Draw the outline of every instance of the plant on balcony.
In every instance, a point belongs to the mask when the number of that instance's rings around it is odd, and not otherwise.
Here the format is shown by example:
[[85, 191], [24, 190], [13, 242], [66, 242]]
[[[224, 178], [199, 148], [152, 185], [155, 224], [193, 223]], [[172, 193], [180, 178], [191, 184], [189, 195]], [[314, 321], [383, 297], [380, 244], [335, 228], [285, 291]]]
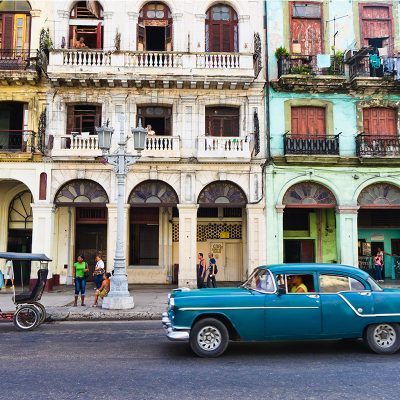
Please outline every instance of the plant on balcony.
[[311, 67], [307, 65], [296, 65], [291, 68], [291, 72], [292, 74], [301, 75], [309, 75], [311, 72]]
[[121, 34], [118, 30], [117, 28], [114, 40], [114, 44], [115, 48], [116, 51], [120, 51], [121, 43]]
[[344, 52], [339, 50], [340, 51], [336, 51], [333, 57], [332, 64], [330, 68], [329, 69], [329, 73], [335, 75], [340, 74], [343, 72], [344, 64]]
[[40, 34], [39, 46], [40, 50], [45, 52], [45, 53], [53, 47], [53, 43], [50, 36], [49, 28], [46, 29], [42, 28]]
[[279, 60], [283, 58], [285, 58], [289, 56], [289, 52], [288, 51], [285, 47], [281, 46], [276, 49], [275, 54], [276, 59]]

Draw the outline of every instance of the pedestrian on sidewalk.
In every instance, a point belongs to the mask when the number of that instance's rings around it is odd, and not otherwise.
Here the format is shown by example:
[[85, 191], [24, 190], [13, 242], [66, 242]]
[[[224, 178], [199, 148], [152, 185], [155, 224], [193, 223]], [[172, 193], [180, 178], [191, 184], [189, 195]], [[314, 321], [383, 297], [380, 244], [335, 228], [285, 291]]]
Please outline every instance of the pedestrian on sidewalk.
[[5, 265], [4, 282], [4, 288], [8, 287], [7, 286], [8, 280], [10, 280], [12, 285], [12, 289], [14, 286], [14, 276], [13, 261], [11, 260], [7, 260]]
[[104, 279], [103, 280], [100, 288], [96, 290], [96, 293], [93, 306], [91, 307], [96, 307], [98, 302], [98, 298], [100, 297], [102, 299], [107, 296], [110, 290], [110, 280], [111, 274], [109, 273], [104, 273], [103, 277]]
[[217, 287], [215, 275], [217, 272], [216, 261], [214, 257], [213, 258], [213, 253], [209, 253], [208, 255], [209, 259], [209, 263], [208, 270], [209, 271], [207, 279], [207, 287], [211, 287], [215, 288]]
[[206, 273], [207, 271], [206, 262], [204, 258], [203, 253], [199, 253], [199, 262], [197, 270], [197, 286], [199, 289], [204, 288], [206, 287], [205, 282]]
[[383, 259], [383, 258], [380, 253], [379, 248], [378, 251], [375, 257], [374, 258], [374, 277], [376, 281], [380, 282], [384, 281], [382, 279]]
[[3, 277], [3, 273], [1, 269], [0, 270], [0, 291], [3, 287], [4, 282]]
[[74, 306], [77, 306], [77, 301], [80, 293], [81, 296], [81, 306], [85, 306], [84, 300], [85, 300], [86, 279], [88, 275], [89, 271], [88, 265], [85, 261], [82, 255], [78, 255], [77, 260], [73, 265], [73, 282], [75, 285], [75, 291]]
[[93, 273], [95, 286], [95, 290], [100, 288], [102, 285], [103, 279], [105, 272], [105, 266], [100, 254], [99, 253], [96, 257], [96, 263], [95, 268]]

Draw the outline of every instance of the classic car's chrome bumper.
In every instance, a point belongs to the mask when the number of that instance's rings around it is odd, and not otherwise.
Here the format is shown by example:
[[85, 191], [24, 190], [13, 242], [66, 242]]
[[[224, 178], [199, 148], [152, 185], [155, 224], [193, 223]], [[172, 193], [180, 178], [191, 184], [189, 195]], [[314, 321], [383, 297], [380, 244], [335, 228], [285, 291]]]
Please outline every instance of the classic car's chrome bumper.
[[172, 324], [166, 312], [165, 311], [162, 315], [162, 323], [166, 333], [167, 338], [173, 341], [185, 341], [189, 340], [189, 332], [187, 331], [179, 331], [175, 330], [172, 328]]

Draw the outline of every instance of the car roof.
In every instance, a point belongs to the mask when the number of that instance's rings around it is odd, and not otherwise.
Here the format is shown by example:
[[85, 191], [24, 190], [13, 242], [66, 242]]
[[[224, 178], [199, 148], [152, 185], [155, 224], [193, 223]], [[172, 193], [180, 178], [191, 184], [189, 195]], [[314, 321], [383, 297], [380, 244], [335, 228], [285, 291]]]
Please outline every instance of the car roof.
[[330, 273], [343, 273], [357, 275], [361, 276], [366, 279], [369, 275], [365, 272], [355, 267], [337, 264], [310, 263], [291, 263], [289, 264], [278, 264], [261, 266], [258, 268], [265, 268], [269, 270], [274, 273], [288, 273], [286, 272], [297, 273], [321, 272]]

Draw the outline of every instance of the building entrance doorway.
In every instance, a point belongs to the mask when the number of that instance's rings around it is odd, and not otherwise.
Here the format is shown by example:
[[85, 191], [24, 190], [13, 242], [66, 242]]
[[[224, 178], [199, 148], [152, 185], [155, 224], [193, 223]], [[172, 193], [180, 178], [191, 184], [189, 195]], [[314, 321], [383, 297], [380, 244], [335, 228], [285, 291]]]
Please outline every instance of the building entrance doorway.
[[[32, 237], [32, 229], [10, 229], [8, 233], [8, 238], [7, 251], [11, 252], [26, 253], [31, 253]], [[20, 286], [27, 287], [29, 286], [31, 270], [31, 261], [13, 261], [14, 273], [15, 280], [14, 282], [16, 286]]]
[[302, 240], [284, 240], [284, 263], [304, 263], [315, 262], [314, 247], [314, 240], [304, 239]]

